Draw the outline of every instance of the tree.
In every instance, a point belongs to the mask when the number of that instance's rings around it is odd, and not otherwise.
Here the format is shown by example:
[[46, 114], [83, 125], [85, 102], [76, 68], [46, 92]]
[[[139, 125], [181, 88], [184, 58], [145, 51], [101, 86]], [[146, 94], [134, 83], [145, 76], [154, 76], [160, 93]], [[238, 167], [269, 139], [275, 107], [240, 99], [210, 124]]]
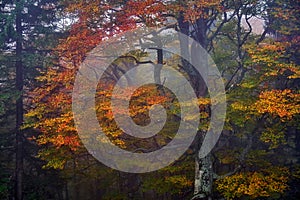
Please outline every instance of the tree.
[[[1, 86], [4, 92], [1, 96], [1, 121], [4, 123], [8, 122], [8, 130], [15, 126], [14, 130], [15, 134], [15, 168], [12, 182], [13, 181], [15, 185], [14, 190], [14, 199], [23, 199], [24, 155], [24, 144], [27, 136], [22, 128], [24, 120], [23, 118], [24, 110], [29, 105], [23, 102], [29, 98], [26, 95], [27, 91], [31, 88], [30, 84], [34, 82], [34, 78], [38, 73], [38, 69], [42, 67], [47, 60], [47, 56], [51, 45], [46, 41], [55, 38], [55, 13], [57, 9], [55, 6], [56, 1], [24, 1], [20, 0], [12, 1], [1, 1], [1, 34], [0, 38], [1, 42], [1, 67], [6, 73], [4, 77], [1, 76]], [[10, 122], [12, 115], [15, 115], [15, 124]], [[9, 105], [5, 108], [2, 107], [4, 104]], [[14, 110], [11, 105], [15, 106]], [[7, 136], [8, 140], [11, 136]], [[7, 148], [10, 149], [9, 145]]]
[[[217, 188], [227, 199], [242, 198], [256, 198], [260, 197], [279, 198], [295, 198], [294, 189], [288, 191], [288, 187], [293, 188], [297, 182], [293, 174], [297, 173], [297, 163], [299, 159], [296, 152], [297, 140], [291, 138], [297, 138], [296, 130], [299, 128], [297, 122], [299, 115], [299, 96], [297, 83], [299, 79], [299, 66], [295, 63], [294, 54], [289, 50], [291, 46], [296, 47], [291, 51], [298, 52], [297, 45], [291, 44], [288, 38], [296, 44], [298, 40], [291, 35], [280, 35], [281, 30], [277, 28], [277, 36], [266, 38], [264, 34], [245, 49], [248, 57], [245, 63], [247, 72], [240, 84], [231, 86], [233, 89], [229, 90], [228, 101], [232, 101], [228, 113], [229, 127], [223, 132], [230, 136], [228, 142], [234, 142], [234, 137], [240, 138], [240, 142], [247, 144], [245, 149], [241, 149], [241, 146], [237, 145], [236, 148], [231, 147], [226, 151], [228, 155], [224, 157], [224, 153], [219, 155], [220, 162], [229, 166], [235, 173], [223, 173], [222, 179], [217, 182]], [[270, 21], [280, 21], [280, 18], [273, 18], [275, 13], [271, 13]], [[284, 12], [288, 11], [284, 7]]]
[[[255, 45], [254, 51], [248, 50], [253, 60], [248, 64], [255, 68], [249, 70], [241, 84], [232, 90], [229, 95], [233, 97], [228, 113], [229, 126], [224, 131], [229, 137], [228, 142], [235, 142], [238, 137], [242, 145], [228, 148], [218, 155], [220, 162], [233, 168], [234, 173], [224, 174], [218, 182], [218, 188], [228, 199], [237, 198], [248, 195], [254, 198], [261, 196], [270, 196], [280, 198], [280, 194], [286, 192], [289, 177], [290, 159], [293, 159], [295, 149], [289, 148], [295, 145], [294, 141], [289, 139], [295, 132], [291, 130], [297, 129], [296, 121], [298, 117], [299, 109], [297, 105], [299, 100], [299, 96], [292, 85], [282, 85], [285, 81], [279, 79], [281, 71], [289, 70], [292, 64], [281, 61], [283, 49], [279, 50], [278, 46], [266, 44], [258, 49]], [[294, 82], [297, 75], [295, 70], [290, 77], [286, 76], [286, 81]], [[278, 188], [278, 191], [271, 191], [267, 187]], [[283, 186], [279, 189], [275, 184]], [[281, 85], [281, 89], [275, 88]], [[246, 148], [241, 148], [246, 144]], [[259, 176], [261, 180], [257, 179]]]

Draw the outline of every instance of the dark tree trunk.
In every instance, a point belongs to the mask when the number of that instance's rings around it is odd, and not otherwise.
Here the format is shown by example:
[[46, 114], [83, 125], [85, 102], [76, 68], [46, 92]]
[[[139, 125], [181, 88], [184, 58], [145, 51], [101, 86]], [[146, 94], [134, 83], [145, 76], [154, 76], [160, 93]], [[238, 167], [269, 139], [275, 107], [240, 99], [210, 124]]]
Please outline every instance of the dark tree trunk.
[[15, 63], [16, 71], [16, 86], [17, 90], [20, 95], [16, 102], [16, 155], [15, 178], [15, 199], [18, 200], [22, 200], [23, 198], [23, 184], [22, 186], [23, 178], [23, 134], [21, 128], [23, 121], [23, 99], [22, 95], [23, 89], [23, 76], [22, 53], [22, 16], [21, 18], [22, 12], [21, 14], [22, 9], [20, 4], [20, 0], [16, 0], [16, 36], [17, 34], [16, 43], [16, 65]]

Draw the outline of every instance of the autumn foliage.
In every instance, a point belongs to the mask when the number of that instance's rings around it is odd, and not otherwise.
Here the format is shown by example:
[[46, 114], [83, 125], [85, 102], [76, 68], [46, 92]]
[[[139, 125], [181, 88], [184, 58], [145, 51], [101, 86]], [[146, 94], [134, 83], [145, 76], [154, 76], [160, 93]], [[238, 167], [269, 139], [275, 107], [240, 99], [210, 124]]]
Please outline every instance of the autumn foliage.
[[[241, 48], [245, 54], [244, 61], [232, 59], [232, 62], [244, 62], [245, 75], [240, 82], [227, 89], [228, 112], [221, 140], [226, 142], [217, 145], [214, 160], [216, 170], [226, 175], [228, 171], [236, 172], [227, 176], [218, 176], [215, 186], [216, 191], [227, 199], [254, 198], [278, 198], [289, 189], [289, 180], [293, 170], [286, 167], [286, 162], [293, 160], [285, 155], [298, 150], [285, 150], [292, 139], [300, 137], [293, 134], [299, 131], [300, 96], [299, 91], [299, 59], [294, 48], [299, 42], [299, 36], [291, 36], [283, 29], [279, 30], [285, 34], [280, 38], [267, 38], [259, 44], [254, 43], [255, 35]], [[89, 52], [100, 43], [117, 34], [122, 34], [136, 27], [150, 26], [163, 27], [168, 19], [184, 15], [184, 21], [191, 24], [196, 23], [197, 19], [209, 19], [216, 13], [226, 10], [224, 1], [161, 1], [153, 0], [139, 1], [115, 1], [107, 2], [99, 0], [93, 1], [82, 0], [73, 2], [65, 0], [61, 3], [66, 6], [65, 13], [74, 17], [74, 22], [71, 27], [66, 38], [61, 40], [59, 44], [52, 53], [57, 59], [37, 78], [41, 86], [30, 92], [32, 99], [30, 103], [35, 106], [26, 114], [27, 121], [23, 128], [32, 128], [38, 131], [39, 135], [29, 138], [41, 146], [38, 157], [45, 161], [45, 168], [51, 168], [69, 170], [73, 161], [75, 168], [79, 166], [84, 169], [86, 151], [81, 142], [74, 124], [72, 110], [72, 90], [76, 74], [80, 65], [84, 60]], [[174, 94], [166, 88], [162, 90], [154, 84], [141, 87], [136, 90], [131, 98], [129, 115], [138, 125], [147, 125], [149, 121], [149, 110], [153, 105], [162, 104], [168, 111], [168, 120], [172, 123], [162, 131], [162, 136], [154, 137], [146, 141], [138, 140], [128, 137], [115, 123], [111, 107], [112, 90], [117, 84], [112, 78], [111, 81], [99, 81], [95, 97], [97, 104], [95, 109], [99, 123], [110, 140], [123, 149], [134, 151], [142, 146], [148, 149], [161, 148], [169, 142], [178, 128], [178, 112], [180, 108]], [[183, 166], [168, 167], [150, 177], [144, 178], [145, 182], [143, 186], [145, 190], [155, 189], [162, 194], [167, 191], [183, 194], [183, 190], [189, 191], [193, 184], [192, 176], [183, 174], [187, 170], [193, 171], [194, 166], [193, 161], [183, 157]], [[210, 101], [208, 95], [199, 99], [199, 107], [201, 111], [201, 122], [199, 127], [203, 132], [208, 128], [210, 113]], [[116, 98], [121, 101], [130, 94], [131, 89], [129, 85]], [[282, 17], [285, 21], [290, 17], [289, 13], [276, 12], [275, 18]], [[132, 54], [137, 61], [146, 55], [141, 56], [138, 51]], [[126, 110], [117, 109], [118, 114], [128, 114]], [[124, 56], [123, 62], [131, 63], [130, 59]], [[195, 149], [189, 150], [188, 155], [196, 154]], [[283, 158], [275, 159], [283, 151]], [[228, 81], [228, 77], [224, 77], [224, 83]], [[229, 68], [235, 65], [229, 62]], [[178, 64], [172, 67], [178, 69]]]

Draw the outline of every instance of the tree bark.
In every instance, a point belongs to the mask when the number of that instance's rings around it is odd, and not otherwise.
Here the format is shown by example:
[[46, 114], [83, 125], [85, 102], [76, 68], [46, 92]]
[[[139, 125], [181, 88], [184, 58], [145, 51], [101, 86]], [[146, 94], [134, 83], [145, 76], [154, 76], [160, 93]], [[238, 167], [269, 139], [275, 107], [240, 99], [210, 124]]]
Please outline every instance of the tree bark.
[[15, 200], [22, 200], [23, 198], [23, 142], [23, 133], [21, 129], [23, 122], [23, 99], [22, 95], [23, 89], [23, 76], [22, 53], [22, 8], [20, 0], [16, 0], [16, 36], [17, 34], [16, 43], [16, 62], [15, 66], [16, 70], [16, 87], [17, 91], [20, 95], [16, 102], [16, 155], [15, 178]]

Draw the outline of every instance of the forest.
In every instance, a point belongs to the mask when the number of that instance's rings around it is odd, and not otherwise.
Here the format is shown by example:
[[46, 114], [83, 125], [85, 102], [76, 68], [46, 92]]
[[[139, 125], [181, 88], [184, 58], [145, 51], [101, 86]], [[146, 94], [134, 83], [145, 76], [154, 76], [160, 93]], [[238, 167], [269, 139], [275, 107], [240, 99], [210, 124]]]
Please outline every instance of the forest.
[[246, 200], [250, 199], [265, 200], [278, 199], [296, 200], [300, 197], [300, 10], [300, 0], [0, 0], [0, 200], [154, 200]]

